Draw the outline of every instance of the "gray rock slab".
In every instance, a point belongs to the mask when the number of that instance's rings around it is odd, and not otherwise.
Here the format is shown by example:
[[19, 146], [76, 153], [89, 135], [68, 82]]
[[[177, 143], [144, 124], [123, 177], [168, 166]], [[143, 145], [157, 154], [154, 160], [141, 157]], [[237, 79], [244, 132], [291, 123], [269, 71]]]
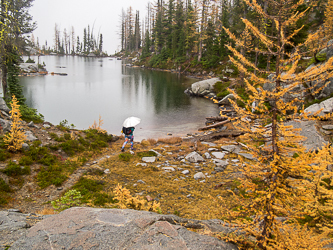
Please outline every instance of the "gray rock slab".
[[214, 152], [210, 153], [216, 158], [219, 159], [223, 159], [226, 154], [223, 152]]
[[225, 168], [229, 163], [229, 161], [227, 160], [221, 160], [215, 159], [214, 162], [217, 167], [224, 167]]
[[151, 212], [131, 210], [84, 208], [75, 207], [64, 211], [59, 214], [46, 218], [28, 230], [27, 234], [15, 242], [10, 249], [20, 250], [41, 249], [146, 249], [182, 249], [213, 250], [217, 249], [226, 250], [231, 250], [238, 249], [234, 244], [225, 242], [213, 237], [203, 235], [187, 230], [183, 225], [189, 224], [196, 225], [200, 228], [209, 230], [213, 232], [231, 232], [230, 228], [224, 227], [220, 221], [200, 221], [184, 219], [173, 215], [161, 215]]
[[195, 163], [199, 162], [203, 162], [204, 160], [204, 159], [201, 155], [196, 152], [193, 152], [189, 154], [184, 158], [190, 162]]
[[142, 161], [148, 163], [152, 163], [156, 161], [156, 157], [144, 157], [143, 156]]
[[222, 148], [221, 149], [228, 152], [233, 153], [237, 153], [241, 151], [240, 147], [235, 145], [224, 145], [220, 147]]
[[236, 153], [239, 155], [249, 160], [255, 160], [256, 159], [252, 154], [246, 153]]
[[304, 137], [305, 139], [302, 143], [304, 147], [305, 147], [307, 151], [311, 150], [315, 150], [322, 147], [324, 145], [328, 143], [321, 134], [317, 131], [316, 126], [315, 128], [316, 122], [314, 121], [292, 121], [285, 123], [285, 125], [291, 125], [295, 128], [301, 128], [300, 135]]

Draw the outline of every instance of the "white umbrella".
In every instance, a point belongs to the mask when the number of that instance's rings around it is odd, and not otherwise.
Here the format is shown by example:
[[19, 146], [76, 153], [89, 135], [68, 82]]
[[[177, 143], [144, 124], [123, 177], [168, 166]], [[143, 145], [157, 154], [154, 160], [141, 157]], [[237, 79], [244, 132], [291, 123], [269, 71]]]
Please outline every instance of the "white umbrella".
[[141, 122], [141, 119], [136, 117], [128, 117], [123, 123], [123, 127], [129, 128], [127, 127], [133, 127], [137, 125]]

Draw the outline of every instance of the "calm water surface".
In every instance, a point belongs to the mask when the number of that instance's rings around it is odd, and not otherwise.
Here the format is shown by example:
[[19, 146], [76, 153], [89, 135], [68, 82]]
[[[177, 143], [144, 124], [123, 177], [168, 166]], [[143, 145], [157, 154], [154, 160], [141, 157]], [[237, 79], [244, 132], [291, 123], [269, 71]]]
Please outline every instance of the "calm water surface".
[[[63, 56], [44, 56], [39, 58], [40, 63], [45, 62], [48, 72], [67, 73], [67, 76], [54, 75], [27, 77], [20, 77], [20, 82], [23, 86], [23, 90], [29, 106], [35, 108], [45, 116], [45, 120], [55, 125], [66, 119], [69, 124], [74, 124], [77, 129], [86, 129], [93, 124], [94, 120], [98, 121], [100, 114], [104, 123], [101, 127], [113, 134], [120, 135], [122, 124], [125, 119], [130, 116], [136, 116], [142, 119], [141, 123], [135, 129], [135, 140], [139, 141], [145, 138], [158, 138], [167, 137], [167, 132], [178, 136], [185, 135], [189, 132], [195, 132], [200, 127], [204, 126], [205, 117], [218, 115], [218, 107], [207, 99], [188, 97], [183, 91], [195, 81], [173, 73], [148, 70], [139, 68], [129, 68], [124, 65], [124, 61], [108, 58], [94, 58]], [[37, 63], [37, 58], [32, 57]]]

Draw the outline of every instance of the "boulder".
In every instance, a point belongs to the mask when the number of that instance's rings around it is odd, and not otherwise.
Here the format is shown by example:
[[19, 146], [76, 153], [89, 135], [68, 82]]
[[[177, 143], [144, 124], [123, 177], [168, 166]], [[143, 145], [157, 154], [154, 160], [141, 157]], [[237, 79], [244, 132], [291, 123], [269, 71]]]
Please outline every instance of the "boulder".
[[37, 140], [37, 136], [36, 138], [31, 131], [27, 131], [25, 132], [26, 140], [29, 141], [36, 141]]
[[0, 124], [2, 128], [4, 133], [6, 133], [10, 131], [12, 122], [8, 120], [3, 120], [5, 119], [0, 118]]
[[323, 116], [328, 113], [331, 113], [333, 109], [333, 97], [331, 98], [326, 100], [318, 104], [319, 103], [316, 103], [310, 106], [304, 110], [305, 113], [309, 113], [311, 115], [320, 110], [321, 109], [323, 110], [317, 115], [319, 116]]
[[192, 163], [203, 162], [204, 160], [204, 159], [201, 155], [196, 152], [193, 152], [189, 154], [184, 158], [187, 160]]
[[40, 249], [150, 249], [195, 249], [199, 250], [210, 249], [230, 250], [239, 249], [234, 244], [225, 242], [216, 238], [187, 230], [185, 226], [188, 225], [197, 226], [194, 228], [212, 232], [231, 233], [233, 230], [222, 225], [223, 221], [217, 220], [201, 221], [185, 219], [172, 215], [162, 215], [151, 212], [126, 209], [109, 209], [81, 207], [75, 207], [44, 219], [28, 230], [26, 234], [19, 239], [12, 245], [11, 249], [21, 250]]
[[0, 98], [0, 110], [5, 112], [9, 114], [10, 109], [8, 107], [6, 103], [3, 99], [4, 98]]
[[304, 137], [305, 139], [302, 143], [308, 152], [309, 151], [315, 150], [320, 148], [329, 142], [323, 138], [323, 137], [317, 130], [315, 124], [316, 126], [316, 121], [298, 121], [294, 120], [294, 121], [287, 122], [284, 124], [289, 126], [291, 125], [295, 128], [301, 128], [300, 135]]
[[213, 88], [216, 82], [220, 81], [220, 79], [218, 78], [212, 78], [210, 79], [209, 79], [197, 82], [192, 84], [191, 86], [191, 90], [194, 95], [202, 96], [205, 94], [209, 93]]

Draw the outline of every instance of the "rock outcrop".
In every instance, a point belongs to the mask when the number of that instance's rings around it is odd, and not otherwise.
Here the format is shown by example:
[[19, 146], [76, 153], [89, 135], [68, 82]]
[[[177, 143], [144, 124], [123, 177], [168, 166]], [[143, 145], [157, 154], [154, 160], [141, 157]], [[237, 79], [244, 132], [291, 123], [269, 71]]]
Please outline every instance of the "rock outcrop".
[[[203, 221], [184, 219], [174, 215], [162, 215], [144, 211], [112, 209], [99, 209], [79, 207], [75, 207], [64, 211], [57, 215], [50, 216], [44, 219], [29, 229], [25, 230], [17, 240], [13, 243], [9, 249], [21, 250], [38, 249], [137, 249], [202, 249], [212, 250], [216, 249], [225, 250], [230, 250], [239, 249], [234, 244], [225, 242], [213, 237], [196, 233], [186, 229], [190, 228], [214, 233], [218, 232], [229, 233], [233, 231], [229, 228], [222, 225], [222, 221], [218, 220], [211, 220]], [[21, 229], [26, 226], [23, 222]]]

